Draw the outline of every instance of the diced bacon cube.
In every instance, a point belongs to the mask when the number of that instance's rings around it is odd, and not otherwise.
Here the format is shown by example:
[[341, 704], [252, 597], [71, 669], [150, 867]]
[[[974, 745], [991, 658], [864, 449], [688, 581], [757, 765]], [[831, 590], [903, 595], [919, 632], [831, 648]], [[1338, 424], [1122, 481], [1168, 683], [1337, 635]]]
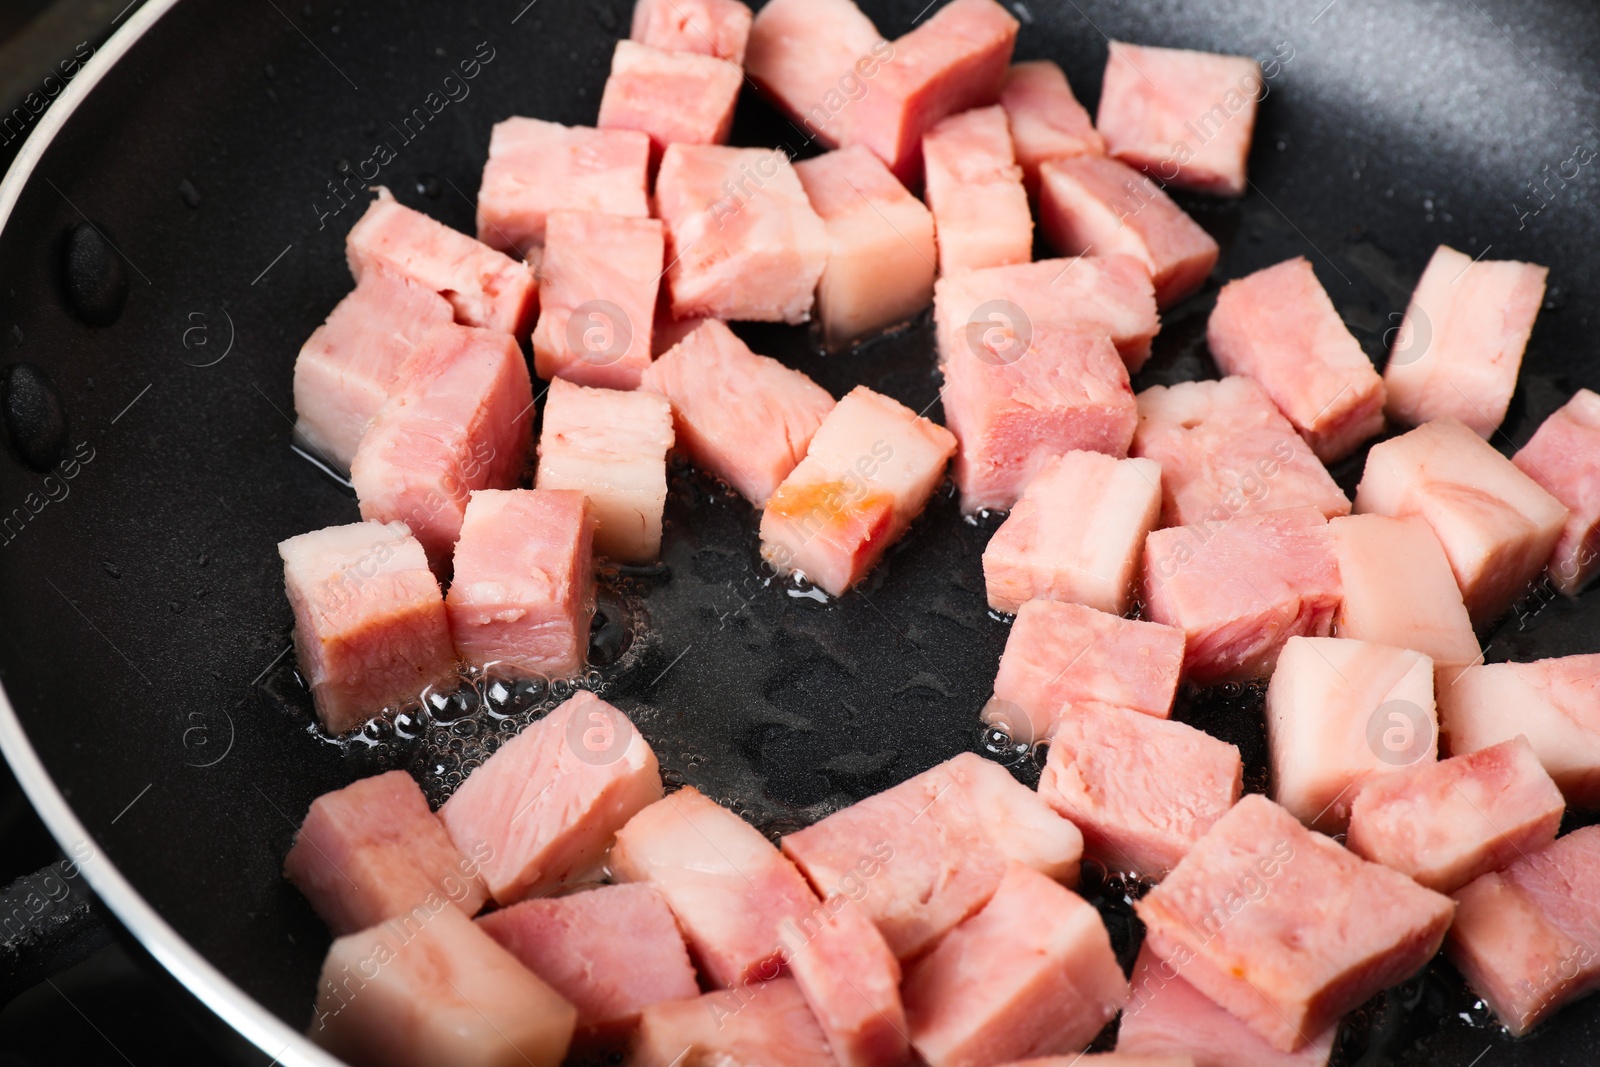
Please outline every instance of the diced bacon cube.
[[1451, 755], [1475, 752], [1523, 734], [1531, 743], [1541, 763], [1574, 808], [1600, 809], [1600, 653], [1547, 659], [1526, 663], [1503, 663], [1466, 667], [1452, 684], [1441, 684], [1438, 694], [1440, 723], [1444, 744]]
[[362, 517], [370, 521], [406, 523], [424, 547], [436, 572], [446, 574], [471, 491], [512, 488], [520, 481], [529, 448], [534, 400], [525, 360], [510, 334], [445, 324], [430, 331], [401, 372], [400, 385], [367, 427], [351, 465], [351, 479], [360, 503]]
[[581, 211], [640, 218], [649, 217], [648, 184], [651, 148], [648, 135], [637, 130], [572, 127], [532, 118], [512, 117], [494, 125], [477, 200], [478, 240], [511, 255], [523, 255], [543, 245], [547, 218], [552, 211]]
[[611, 69], [599, 107], [598, 128], [638, 130], [650, 135], [653, 154], [657, 159], [669, 143], [720, 144], [727, 140], [739, 91], [743, 83], [743, 73], [737, 64], [712, 56], [682, 51], [670, 51], [625, 39], [616, 43]]
[[366, 272], [357, 286], [334, 309], [301, 349], [294, 368], [294, 394], [297, 432], [318, 455], [335, 468], [348, 470], [361, 436], [394, 387], [403, 365], [430, 328], [453, 321], [453, 309], [440, 295], [411, 282], [374, 269]]
[[655, 754], [624, 713], [584, 689], [500, 747], [458, 787], [439, 813], [457, 846], [471, 849], [486, 841], [493, 853], [481, 863], [483, 877], [494, 899], [503, 905], [554, 887], [594, 865], [611, 845], [613, 835], [640, 811], [661, 798], [662, 786]]
[[1000, 93], [1000, 104], [1006, 111], [1017, 161], [1024, 169], [1025, 183], [1031, 196], [1038, 195], [1040, 166], [1044, 161], [1083, 155], [1104, 155], [1105, 141], [1094, 128], [1086, 110], [1076, 98], [1061, 68], [1047, 59], [1013, 64], [1007, 74]]
[[1600, 459], [1600, 394], [1581, 388], [1569, 402], [1544, 421], [1527, 444], [1512, 457], [1515, 465], [1569, 509], [1569, 517], [1548, 564], [1548, 576], [1557, 589], [1573, 597], [1600, 572]]
[[925, 133], [949, 115], [996, 103], [1012, 54], [1020, 23], [995, 0], [950, 0], [897, 41], [865, 93], [851, 105], [849, 134], [844, 143], [863, 143], [881, 157], [904, 183], [914, 186], [922, 179], [922, 140]]
[[1345, 828], [1354, 799], [1364, 784], [1397, 768], [1435, 762], [1437, 755], [1437, 720], [1434, 703], [1433, 664], [1429, 658], [1414, 651], [1347, 639], [1292, 637], [1284, 644], [1266, 694], [1266, 718], [1274, 800], [1308, 826], [1331, 834]]
[[1252, 140], [1258, 103], [1265, 94], [1261, 66], [1248, 57], [1218, 55], [1194, 51], [1143, 46], [1114, 41], [1110, 43], [1096, 123], [1111, 155], [1150, 173], [1161, 182], [1223, 196], [1242, 196], [1247, 184], [1246, 163]]
[[835, 403], [831, 395], [802, 373], [752, 351], [721, 320], [706, 320], [645, 371], [641, 388], [666, 396], [673, 406], [676, 446], [699, 466], [724, 479], [759, 509], [802, 459], [811, 440]]
[[471, 494], [454, 557], [454, 573], [446, 602], [455, 649], [467, 663], [479, 666], [498, 663], [522, 672], [559, 678], [574, 675], [584, 666], [595, 601], [592, 561], [593, 521], [583, 494], [569, 490], [480, 490]]
[[674, 144], [665, 151], [656, 185], [656, 208], [667, 232], [667, 280], [673, 316], [802, 323], [808, 319], [828, 257], [829, 241], [823, 222], [813, 210], [786, 154], [781, 150]]
[[492, 1067], [558, 1067], [570, 1044], [577, 1016], [574, 1008], [455, 908], [445, 906], [426, 919], [396, 920], [339, 938], [330, 949], [322, 969], [310, 1036], [319, 1045], [348, 1063], [427, 1067], [443, 1063]]
[[1502, 872], [1486, 874], [1456, 893], [1457, 913], [1446, 947], [1447, 955], [1512, 1034], [1521, 1036], [1565, 1005], [1600, 987], [1600, 861], [1600, 827], [1581, 828], [1518, 860]]
[[1564, 530], [1568, 509], [1469, 428], [1454, 418], [1444, 417], [1371, 447], [1355, 501], [1356, 511], [1394, 516], [1420, 515], [1430, 526], [1442, 544], [1474, 624], [1485, 625], [1504, 613], [1540, 573]]
[[884, 63], [896, 56], [896, 46], [885, 39], [852, 0], [770, 0], [756, 13], [749, 38], [745, 64], [748, 76], [775, 104], [803, 126], [808, 136], [829, 148], [858, 142], [851, 134], [857, 102], [865, 93], [874, 91]]
[[1039, 786], [1039, 795], [1085, 834], [1085, 855], [1115, 870], [1131, 871], [1156, 879], [1163, 878], [1197, 840], [1238, 800], [1242, 789], [1242, 760], [1238, 749], [1191, 726], [1125, 708], [1099, 704], [1079, 704], [1060, 716], [1051, 735], [1048, 756]]
[[586, 495], [595, 514], [594, 551], [620, 561], [649, 562], [659, 555], [666, 486], [666, 456], [674, 441], [671, 407], [667, 399], [653, 392], [589, 388], [557, 379], [550, 383], [539, 444], [536, 483], [538, 489], [577, 489]]
[[1119, 616], [1129, 609], [1143, 543], [1158, 521], [1161, 499], [1159, 465], [1147, 459], [1121, 459], [1095, 452], [1071, 451], [1047, 461], [1028, 483], [1009, 516], [990, 538], [982, 557], [989, 606], [996, 610], [1015, 614], [1027, 600], [1040, 599], [1077, 603]]
[[807, 1000], [840, 1067], [890, 1067], [905, 1063], [909, 1056], [906, 1019], [900, 995], [901, 968], [865, 911], [848, 896], [834, 895], [817, 905], [812, 914], [799, 922], [787, 922], [781, 932], [785, 964]]
[[1186, 635], [1184, 672], [1198, 684], [1265, 677], [1271, 673], [1283, 643], [1293, 636], [1327, 637], [1341, 599], [1341, 583], [1327, 523], [1315, 508], [1304, 507], [1156, 531], [1147, 538], [1143, 564], [1142, 596], [1145, 618], [1182, 629]]
[[1428, 888], [1450, 893], [1486, 872], [1505, 867], [1521, 854], [1539, 849], [1554, 840], [1566, 807], [1563, 797], [1523, 735], [1475, 752], [1383, 776], [1367, 783], [1358, 793], [1352, 806], [1347, 846], [1358, 855], [1401, 871]]
[[1184, 638], [1181, 630], [1153, 622], [1125, 619], [1078, 604], [1035, 599], [1022, 604], [1012, 625], [999, 666], [988, 716], [1010, 729], [1014, 740], [1026, 744], [1049, 739], [1059, 721], [1083, 705], [1102, 704], [1122, 707], [1164, 720], [1170, 713], [1183, 660]]
[[[1128, 1067], [1148, 1062], [1153, 1067], [1167, 1055], [1183, 1057], [1190, 1067], [1327, 1067], [1338, 1032], [1337, 1022], [1311, 1037], [1311, 1041], [1298, 1052], [1283, 1052], [1273, 1047], [1246, 1024], [1194, 988], [1184, 977], [1184, 968], [1175, 961], [1162, 961], [1145, 945], [1140, 951], [1131, 974], [1131, 997], [1119, 1023], [1116, 1055], [1127, 1057]], [[1086, 1056], [1085, 1067], [1094, 1067], [1099, 1061]]]
[[336, 937], [423, 909], [429, 915], [445, 900], [470, 917], [481, 908], [488, 896], [477, 873], [477, 859], [459, 853], [413, 779], [405, 771], [397, 770], [361, 780], [314, 800], [283, 866], [286, 877], [303, 893]]
[[926, 174], [924, 198], [936, 222], [939, 268], [944, 273], [1032, 261], [1033, 220], [1020, 168], [1016, 163], [1004, 109], [995, 105], [955, 114], [938, 122], [924, 135], [922, 148]]
[[936, 335], [941, 363], [948, 363], [956, 352], [978, 343], [990, 349], [997, 362], [1013, 359], [1028, 347], [1019, 341], [1053, 325], [1107, 333], [1132, 374], [1137, 372], [1148, 358], [1159, 323], [1153, 287], [1147, 269], [1132, 257], [1114, 255], [1051, 260], [964, 272], [940, 278], [935, 287]]
[[760, 524], [761, 554], [781, 573], [799, 572], [835, 597], [842, 594], [876, 564], [886, 549], [906, 531], [942, 480], [947, 459], [956, 451], [954, 435], [894, 400], [859, 385], [834, 406], [815, 433], [805, 457], [770, 496]]
[[[942, 366], [944, 381], [941, 391], [947, 421], [960, 443], [952, 474], [962, 494], [963, 512], [1011, 508], [1043, 464], [1065, 452], [1078, 450], [1125, 456], [1139, 417], [1126, 368], [1111, 341], [1102, 333], [1044, 325], [1014, 338], [1014, 348], [997, 354], [980, 335], [950, 352]], [[994, 328], [1004, 331], [1008, 324], [1000, 320]]]
[[645, 885], [608, 885], [566, 896], [524, 901], [479, 918], [478, 925], [520, 962], [576, 1007], [578, 1032], [590, 1044], [614, 1040], [636, 1027], [641, 1010], [654, 1003], [699, 997], [700, 991], [686, 947], [671, 911], [658, 893]]
[[1017, 1058], [1079, 1051], [1123, 1008], [1129, 991], [1098, 911], [1076, 894], [1023, 865], [1012, 865], [985, 906], [950, 932], [932, 951], [909, 967], [903, 993], [913, 1046], [930, 1067], [983, 1067]]
[[1472, 624], [1444, 551], [1431, 527], [1419, 517], [1393, 518], [1382, 515], [1352, 515], [1333, 519], [1329, 523], [1344, 595], [1334, 623], [1337, 636], [1414, 650], [1432, 658], [1440, 687], [1451, 683], [1463, 668], [1481, 657]]
[[868, 148], [857, 145], [793, 164], [814, 210], [823, 221], [831, 247], [815, 300], [826, 344], [834, 349], [874, 331], [908, 322], [932, 301], [937, 256], [933, 216]]
[[1489, 438], [1504, 420], [1534, 321], [1543, 299], [1548, 268], [1527, 263], [1479, 260], [1442, 245], [1435, 252], [1418, 283], [1396, 337], [1385, 374], [1388, 415], [1404, 425], [1417, 425], [1446, 416], [1455, 417], [1483, 438]]
[[1386, 392], [1382, 378], [1343, 322], [1308, 260], [1300, 256], [1225, 284], [1207, 326], [1207, 344], [1222, 374], [1248, 376], [1258, 383], [1323, 462], [1334, 463], [1383, 430]]
[[891, 45], [886, 40], [850, 0], [775, 0], [764, 5], [754, 21], [745, 65], [753, 81], [827, 146], [863, 144], [884, 160], [904, 184], [919, 185], [922, 173], [921, 137], [945, 116], [996, 103], [1018, 33], [1018, 22], [994, 0], [952, 0]]
[[630, 36], [632, 40], [660, 49], [714, 56], [735, 64], [743, 64], [752, 18], [751, 9], [739, 0], [637, 0], [633, 13]]
[[1042, 230], [1053, 248], [1066, 255], [1119, 253], [1133, 256], [1146, 266], [1152, 276], [1158, 307], [1166, 308], [1203, 286], [1219, 256], [1219, 244], [1167, 196], [1156, 182], [1117, 160], [1091, 155], [1080, 156], [1048, 161], [1040, 169], [1039, 206]]
[[1137, 395], [1139, 421], [1130, 453], [1157, 461], [1162, 468], [1163, 526], [1225, 521], [1235, 517], [1312, 505], [1328, 518], [1351, 513], [1351, 503], [1322, 464], [1254, 379], [1233, 376], [1218, 380], [1192, 381], [1148, 388]]
[[465, 325], [515, 334], [526, 330], [539, 303], [536, 277], [529, 266], [396, 201], [387, 188], [379, 186], [376, 198], [345, 238], [349, 268], [358, 283], [368, 270], [380, 270], [409, 280], [446, 298], [451, 304], [456, 320]]
[[748, 984], [737, 990], [721, 990], [695, 998], [652, 1005], [643, 1010], [638, 1035], [629, 1055], [630, 1067], [683, 1067], [703, 1065], [721, 1067], [829, 1067], [834, 1063], [826, 1039], [794, 979], [780, 978]]
[[290, 538], [278, 544], [284, 567], [286, 592], [295, 617], [294, 643], [300, 669], [312, 693], [318, 718], [330, 733], [343, 734], [386, 708], [416, 699], [423, 689], [453, 677], [456, 665], [442, 593], [421, 546], [403, 524], [367, 522], [328, 528]]
[[665, 301], [659, 301], [652, 334], [652, 355], [658, 358], [674, 347], [707, 321], [721, 321], [698, 317], [676, 319], [672, 317]]
[[542, 268], [541, 312], [532, 339], [537, 374], [547, 380], [559, 377], [584, 385], [627, 390], [637, 388], [641, 373], [651, 364], [651, 335], [664, 257], [664, 236], [660, 220], [560, 211], [549, 214]]
[[1359, 859], [1329, 838], [1302, 827], [1291, 814], [1260, 795], [1247, 795], [1214, 825], [1165, 880], [1134, 904], [1154, 956], [1176, 964], [1192, 986], [1239, 1018], [1280, 1051], [1299, 1051], [1368, 997], [1413, 975], [1437, 952], [1455, 910], [1451, 900], [1386, 867]]
[[811, 915], [818, 902], [803, 877], [760, 831], [691, 787], [685, 787], [644, 808], [619, 831], [608, 864], [618, 881], [647, 883], [661, 894], [673, 912], [705, 977], [716, 986], [729, 987], [777, 975], [782, 954], [781, 933], [787, 923], [799, 923]]
[[1075, 883], [1082, 850], [1082, 834], [1003, 768], [974, 754], [965, 753], [784, 837], [782, 847], [823, 897], [847, 896], [870, 916], [899, 960], [913, 959], [986, 902], [999, 884], [1009, 862], [1021, 863], [1060, 882]]

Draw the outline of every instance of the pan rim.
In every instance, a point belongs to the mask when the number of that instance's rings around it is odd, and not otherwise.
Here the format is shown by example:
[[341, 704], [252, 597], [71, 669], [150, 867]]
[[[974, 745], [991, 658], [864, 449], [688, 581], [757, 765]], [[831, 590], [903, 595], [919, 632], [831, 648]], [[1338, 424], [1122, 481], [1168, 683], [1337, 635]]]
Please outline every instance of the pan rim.
[[[103, 903], [159, 964], [229, 1027], [278, 1063], [295, 1067], [340, 1067], [341, 1062], [284, 1022], [227, 978], [159, 915], [98, 846], [44, 766], [29, 739], [4, 687], [0, 684], [0, 749], [23, 791], [51, 834]], [[0, 184], [0, 237], [4, 233], [24, 188], [47, 151], [75, 111], [106, 74], [178, 0], [146, 0], [106, 42], [61, 93], [25, 141]]]

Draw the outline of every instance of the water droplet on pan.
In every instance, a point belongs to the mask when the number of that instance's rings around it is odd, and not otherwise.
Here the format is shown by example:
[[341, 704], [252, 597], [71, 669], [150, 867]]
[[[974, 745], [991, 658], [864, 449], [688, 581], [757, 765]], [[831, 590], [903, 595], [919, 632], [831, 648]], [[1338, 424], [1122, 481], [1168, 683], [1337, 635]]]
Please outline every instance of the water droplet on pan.
[[69, 303], [75, 315], [87, 325], [99, 327], [111, 326], [120, 316], [128, 299], [129, 283], [126, 265], [101, 228], [85, 220], [71, 228], [66, 237], [63, 264], [64, 283]]

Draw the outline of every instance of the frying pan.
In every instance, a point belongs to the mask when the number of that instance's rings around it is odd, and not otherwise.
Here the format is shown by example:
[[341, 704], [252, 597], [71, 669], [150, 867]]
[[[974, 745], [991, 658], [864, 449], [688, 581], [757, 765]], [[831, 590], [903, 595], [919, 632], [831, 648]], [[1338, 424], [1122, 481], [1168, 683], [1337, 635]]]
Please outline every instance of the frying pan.
[[[341, 240], [361, 208], [333, 190], [385, 143], [393, 152], [376, 177], [404, 201], [468, 232], [491, 124], [512, 113], [591, 124], [629, 0], [512, 0], [471, 6], [416, 0], [344, 5], [154, 0], [135, 10], [41, 119], [0, 190], [0, 345], [7, 362], [8, 447], [0, 463], [0, 746], [35, 806], [99, 898], [155, 959], [247, 1041], [284, 1064], [331, 1063], [301, 1038], [328, 935], [278, 869], [311, 799], [383, 765], [405, 764], [438, 799], [490, 728], [481, 717], [429, 727], [413, 743], [338, 747], [315, 737], [287, 652], [291, 620], [274, 546], [284, 537], [357, 517], [351, 492], [291, 451], [291, 369], [298, 346], [350, 286]], [[1374, 359], [1434, 246], [1550, 264], [1551, 286], [1499, 446], [1510, 451], [1579, 386], [1600, 387], [1591, 328], [1600, 227], [1595, 158], [1600, 9], [1552, 0], [1147, 1], [1023, 0], [1018, 56], [1055, 58], [1092, 111], [1108, 37], [1278, 58], [1251, 157], [1252, 192], [1237, 202], [1179, 197], [1224, 247], [1217, 279], [1304, 254]], [[976, 728], [1007, 628], [986, 611], [979, 558], [993, 521], [965, 522], [946, 491], [859, 591], [829, 602], [763, 576], [750, 507], [675, 463], [662, 567], [608, 575], [609, 652], [627, 651], [596, 675], [645, 730], [670, 780], [692, 782], [773, 833], [806, 822], [968, 749], [992, 750], [1027, 781], [1036, 770]], [[1353, 1016], [1338, 1049], [1339, 1063], [1589, 1064], [1600, 1044], [1600, 1003], [1582, 1003], [1519, 1043], [1504, 1036], [1447, 965], [1440, 963]], [[751, 345], [805, 371], [837, 395], [863, 381], [939, 418], [927, 321], [843, 355], [822, 356], [804, 329], [740, 326]], [[1600, 596], [1576, 601], [1534, 602], [1486, 638], [1491, 662], [1600, 649]], [[1176, 715], [1241, 745], [1255, 790], [1264, 786], [1260, 689], [1183, 693]], [[1216, 283], [1166, 316], [1154, 358], [1135, 386], [1216, 375], [1202, 342]], [[736, 119], [735, 143], [815, 148], [748, 91]], [[1086, 882], [1126, 959], [1139, 939], [1124, 882], [1111, 875]], [[864, 5], [889, 37], [909, 29], [927, 0]], [[1360, 475], [1360, 455], [1334, 471], [1348, 490]]]

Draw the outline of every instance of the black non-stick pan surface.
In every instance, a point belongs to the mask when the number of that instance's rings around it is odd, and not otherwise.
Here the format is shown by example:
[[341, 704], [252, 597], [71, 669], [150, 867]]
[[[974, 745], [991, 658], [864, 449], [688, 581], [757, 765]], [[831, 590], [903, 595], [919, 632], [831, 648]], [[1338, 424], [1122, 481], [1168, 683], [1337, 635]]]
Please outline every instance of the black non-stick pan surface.
[[[394, 155], [376, 178], [405, 202], [467, 232], [492, 123], [513, 113], [592, 124], [616, 37], [627, 32], [628, 0], [328, 3], [189, 1], [161, 16], [83, 101], [38, 162], [0, 238], [0, 352], [41, 371], [66, 412], [69, 468], [45, 477], [25, 464], [52, 443], [34, 402], [0, 468], [0, 680], [38, 756], [105, 858], [219, 971], [296, 1028], [306, 1022], [327, 934], [278, 869], [310, 800], [384, 764], [405, 763], [438, 798], [502, 728], [485, 711], [352, 753], [315, 737], [286, 652], [291, 620], [274, 545], [284, 537], [358, 517], [351, 493], [291, 450], [291, 370], [298, 346], [351, 285], [341, 242], [362, 208], [332, 189], [385, 145]], [[1204, 324], [1220, 280], [1306, 254], [1347, 322], [1376, 359], [1433, 247], [1550, 264], [1550, 290], [1499, 445], [1509, 452], [1578, 387], [1600, 387], [1592, 327], [1600, 221], [1596, 118], [1600, 9], [1579, 0], [1326, 0], [1193, 3], [1029, 0], [1011, 5], [1023, 23], [1017, 56], [1058, 60], [1092, 111], [1109, 37], [1277, 59], [1251, 157], [1252, 192], [1240, 200], [1179, 199], [1223, 245], [1213, 285], [1169, 313], [1139, 386], [1217, 374], [1203, 346]], [[621, 657], [595, 677], [641, 724], [671, 780], [694, 783], [772, 831], [804, 823], [966, 750], [992, 748], [976, 727], [1008, 628], [986, 610], [979, 557], [994, 522], [965, 523], [947, 491], [862, 588], [833, 603], [764, 579], [751, 509], [691, 470], [675, 464], [662, 568], [611, 576], [602, 653]], [[1600, 1046], [1600, 1003], [1578, 1004], [1530, 1039], [1509, 1040], [1445, 963], [1355, 1015], [1337, 1053], [1342, 1064], [1593, 1064]], [[804, 370], [837, 395], [864, 381], [920, 410], [937, 396], [927, 322], [849, 353], [823, 357], [803, 329], [739, 326], [752, 346]], [[1488, 661], [1600, 651], [1600, 593], [1576, 602], [1535, 603], [1486, 637]], [[69, 299], [63, 263], [72, 230], [89, 219], [107, 236], [128, 288], [115, 323], [92, 327]], [[1264, 788], [1260, 692], [1184, 694], [1177, 716], [1237, 743]], [[750, 92], [740, 102], [735, 142], [816, 150]], [[1125, 956], [1139, 939], [1120, 881], [1087, 880]], [[888, 36], [907, 31], [927, 0], [865, 5]], [[14, 399], [36, 394], [26, 371], [12, 373]], [[1362, 456], [1335, 471], [1353, 489]], [[90, 318], [108, 294], [87, 292]]]

